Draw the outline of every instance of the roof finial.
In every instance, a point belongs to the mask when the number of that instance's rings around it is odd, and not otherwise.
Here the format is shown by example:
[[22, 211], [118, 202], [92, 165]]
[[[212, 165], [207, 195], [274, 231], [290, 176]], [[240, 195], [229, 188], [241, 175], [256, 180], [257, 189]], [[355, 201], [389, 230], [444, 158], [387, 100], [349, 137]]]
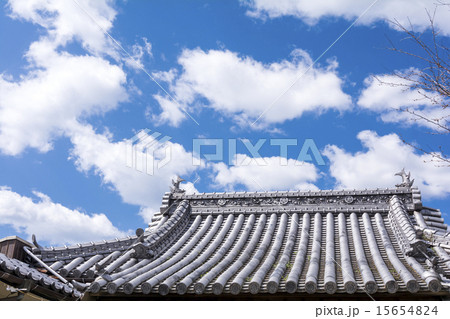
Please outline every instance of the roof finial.
[[414, 183], [414, 179], [412, 180], [410, 180], [410, 172], [406, 173], [404, 168], [399, 172], [394, 175], [397, 176], [401, 176], [402, 178], [402, 183], [398, 184], [396, 184], [396, 187], [405, 187], [410, 188], [413, 184]]
[[43, 250], [45, 249], [40, 245], [38, 244], [35, 234], [32, 234], [32, 241], [35, 247], [42, 251]]
[[171, 192], [174, 193], [183, 193], [186, 191], [182, 189], [181, 190], [179, 186], [181, 182], [186, 181], [179, 176], [176, 177], [178, 178], [174, 181], [173, 179], [172, 182], [173, 187], [171, 187]]

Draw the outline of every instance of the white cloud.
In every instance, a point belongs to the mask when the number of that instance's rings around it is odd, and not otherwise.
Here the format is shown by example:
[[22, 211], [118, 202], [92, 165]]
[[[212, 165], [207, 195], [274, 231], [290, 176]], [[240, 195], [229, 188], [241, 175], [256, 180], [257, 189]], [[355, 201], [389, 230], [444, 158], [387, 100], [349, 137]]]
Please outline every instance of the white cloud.
[[[329, 61], [327, 67], [321, 68], [315, 66], [308, 70], [312, 62], [311, 58], [305, 51], [297, 50], [293, 52], [291, 61], [285, 60], [268, 64], [257, 61], [247, 56], [239, 56], [236, 52], [217, 50], [211, 50], [206, 52], [200, 49], [184, 50], [178, 60], [183, 72], [174, 78], [175, 71], [170, 72], [164, 77], [171, 80], [171, 91], [178, 102], [189, 111], [193, 107], [199, 107], [197, 98], [204, 98], [209, 102], [206, 106], [220, 112], [248, 125], [248, 120], [254, 120], [267, 110], [259, 122], [264, 124], [279, 123], [302, 116], [305, 111], [320, 113], [330, 109], [341, 111], [351, 108], [351, 98], [342, 91], [343, 82], [337, 74], [337, 61]], [[176, 126], [180, 123], [182, 114], [174, 112], [166, 97], [161, 96], [157, 99], [163, 109], [160, 121], [167, 121]], [[271, 103], [275, 100], [293, 84], [299, 76], [299, 81], [270, 108]], [[170, 117], [175, 113], [174, 120]], [[165, 78], [160, 74], [161, 79]]]
[[[40, 26], [45, 30], [39, 39], [31, 44], [25, 55], [28, 62], [26, 66], [27, 73], [15, 79], [8, 75], [0, 75], [0, 152], [10, 155], [19, 155], [29, 146], [43, 152], [50, 150], [54, 139], [64, 135], [70, 138], [73, 144], [71, 156], [80, 172], [93, 172], [102, 177], [104, 184], [118, 192], [124, 202], [141, 206], [141, 214], [149, 220], [151, 213], [160, 208], [162, 194], [169, 189], [170, 178], [178, 174], [184, 176], [198, 167], [192, 167], [192, 157], [181, 145], [169, 142], [173, 155], [172, 160], [152, 176], [126, 166], [126, 142], [114, 142], [109, 134], [99, 134], [85, 121], [92, 115], [106, 113], [128, 99], [126, 84], [126, 75], [122, 66], [131, 64], [126, 58], [121, 66], [111, 64], [105, 57], [111, 57], [120, 63], [119, 52], [98, 25], [106, 31], [111, 30], [116, 13], [110, 0], [77, 0], [81, 7], [74, 1], [44, 0], [17, 1], [11, 0], [8, 5], [11, 18], [25, 20]], [[145, 56], [152, 57], [152, 46], [145, 37], [132, 47], [131, 54], [141, 67]], [[84, 55], [69, 54], [67, 45], [74, 42], [79, 42], [88, 54]], [[163, 158], [162, 149], [155, 153], [156, 158]], [[190, 191], [196, 191], [192, 184], [188, 184]], [[105, 233], [100, 232], [96, 237], [105, 237]], [[29, 215], [31, 224], [34, 217]]]
[[[109, 133], [99, 134], [85, 121], [93, 114], [102, 114], [116, 108], [120, 103], [127, 100], [126, 75], [121, 67], [110, 63], [105, 56], [109, 56], [119, 62], [120, 54], [98, 25], [106, 31], [111, 30], [116, 13], [110, 0], [77, 0], [81, 7], [74, 1], [44, 0], [16, 1], [11, 0], [8, 5], [11, 18], [25, 20], [43, 27], [45, 32], [38, 40], [32, 43], [25, 55], [28, 63], [26, 67], [28, 73], [15, 80], [9, 75], [0, 75], [0, 152], [10, 155], [18, 155], [28, 147], [35, 148], [42, 152], [52, 149], [52, 141], [62, 135], [69, 137], [73, 144], [71, 156], [80, 172], [93, 172], [102, 177], [103, 183], [119, 193], [124, 202], [141, 206], [141, 215], [149, 219], [152, 213], [160, 207], [162, 194], [170, 188], [170, 178], [178, 174], [184, 176], [198, 168], [192, 166], [192, 156], [179, 144], [168, 142], [173, 155], [172, 160], [152, 176], [126, 166], [126, 141], [113, 142]], [[132, 46], [131, 54], [141, 67], [145, 56], [152, 57], [152, 46], [145, 37], [142, 41]], [[65, 51], [70, 42], [78, 42], [89, 53], [85, 55], [74, 55]], [[164, 158], [163, 150], [159, 149], [155, 154], [155, 158]], [[195, 191], [193, 184], [186, 184], [190, 191]], [[130, 60], [124, 59], [124, 65], [130, 65]]]
[[15, 155], [20, 153], [27, 147], [32, 147], [44, 152], [51, 149], [53, 139], [67, 132], [67, 128], [73, 125], [81, 118], [85, 118], [94, 114], [100, 114], [115, 108], [118, 103], [127, 99], [127, 93], [123, 86], [127, 80], [124, 73], [119, 67], [112, 65], [106, 60], [92, 56], [74, 56], [67, 53], [56, 53], [47, 42], [35, 42], [31, 46], [27, 56], [40, 69], [35, 69], [17, 81], [9, 81], [4, 76], [0, 76], [0, 149], [4, 154]]
[[8, 5], [11, 17], [18, 19], [22, 19], [40, 25], [48, 31], [48, 38], [57, 46], [64, 46], [69, 42], [75, 40], [80, 41], [84, 48], [93, 53], [107, 53], [116, 55], [111, 48], [110, 41], [99, 27], [108, 32], [112, 27], [116, 12], [112, 6], [112, 0], [83, 0], [71, 1], [49, 0], [9, 0]]
[[147, 39], [148, 38], [144, 37], [142, 39], [143, 45], [136, 43], [132, 46], [130, 56], [131, 54], [131, 57], [127, 57], [125, 58], [125, 62], [128, 66], [133, 68], [136, 69], [140, 69], [144, 68], [143, 62], [143, 58], [147, 55], [149, 57], [153, 57], [152, 50], [152, 46], [150, 42], [149, 43]]
[[[365, 79], [364, 83], [365, 87], [359, 97], [357, 103], [359, 107], [379, 113], [381, 118], [385, 122], [391, 122], [400, 123], [404, 125], [412, 125], [414, 124], [427, 127], [439, 131], [439, 127], [435, 123], [424, 120], [406, 111], [414, 112], [431, 120], [447, 118], [450, 114], [450, 111], [432, 103], [430, 99], [424, 97], [424, 95], [417, 90], [409, 89], [407, 81], [394, 75], [382, 74], [375, 77], [371, 76]], [[409, 75], [414, 69], [403, 71]], [[427, 92], [426, 95], [432, 98], [433, 94]]]
[[[64, 134], [81, 119], [84, 119], [94, 114], [101, 114], [115, 108], [121, 102], [127, 100], [126, 83], [126, 76], [123, 70], [98, 55], [107, 54], [117, 56], [116, 51], [97, 24], [105, 30], [111, 29], [116, 12], [111, 6], [111, 0], [95, 1], [79, 0], [81, 10], [74, 1], [40, 0], [21, 1], [9, 0], [8, 5], [11, 17], [28, 21], [42, 26], [46, 32], [36, 41], [32, 43], [25, 55], [28, 65], [26, 65], [27, 73], [15, 79], [5, 74], [0, 74], [0, 152], [10, 155], [18, 155], [27, 147], [35, 148], [42, 152], [50, 150], [54, 139]], [[74, 55], [61, 50], [67, 43], [77, 41], [93, 55]], [[92, 16], [96, 23], [90, 19], [83, 9]]]
[[[320, 19], [328, 17], [339, 17], [348, 20], [354, 20], [362, 14], [375, 0], [336, 0], [332, 1], [324, 0], [280, 0], [276, 1], [266, 0], [244, 0], [243, 3], [249, 7], [248, 15], [253, 17], [262, 18], [275, 18], [283, 16], [294, 16], [301, 19], [306, 23], [312, 25], [316, 24]], [[370, 25], [377, 21], [393, 20], [396, 19], [404, 26], [409, 26], [411, 21], [414, 28], [420, 31], [429, 27], [429, 20], [426, 10], [433, 13], [436, 6], [437, 2], [433, 0], [391, 0], [387, 1], [377, 1], [360, 19], [357, 24]], [[445, 34], [450, 36], [450, 19], [448, 19], [448, 8], [445, 6], [438, 6], [435, 19], [435, 26]]]
[[83, 213], [77, 210], [72, 210], [58, 203], [54, 203], [48, 196], [39, 192], [33, 192], [38, 200], [33, 202], [33, 199], [19, 194], [4, 186], [0, 186], [0, 225], [10, 225], [18, 232], [26, 234], [30, 238], [31, 234], [35, 234], [39, 240], [45, 241], [51, 244], [61, 244], [100, 240], [130, 235], [131, 231], [123, 232], [116, 228], [104, 214], [89, 214]]
[[407, 171], [411, 171], [411, 178], [415, 179], [414, 185], [419, 187], [423, 194], [429, 197], [443, 197], [450, 194], [450, 171], [443, 167], [435, 166], [430, 156], [425, 154], [418, 154], [409, 146], [403, 143], [396, 134], [391, 134], [383, 136], [378, 136], [374, 131], [362, 131], [357, 136], [366, 150], [358, 152], [353, 154], [335, 145], [328, 145], [323, 154], [329, 158], [330, 162], [330, 173], [337, 180], [336, 188], [352, 189], [393, 187], [401, 181], [399, 177], [393, 175], [403, 168]]
[[214, 173], [212, 177], [216, 187], [224, 188], [228, 191], [238, 190], [243, 188], [249, 191], [289, 190], [315, 190], [319, 189], [312, 183], [318, 180], [319, 174], [317, 168], [311, 163], [302, 162], [292, 159], [287, 159], [275, 156], [273, 157], [265, 157], [253, 159], [244, 154], [237, 154], [235, 166], [228, 166], [224, 163], [215, 163], [210, 165]]
[[[131, 155], [127, 149], [128, 141], [113, 142], [112, 137], [107, 134], [98, 134], [89, 126], [80, 126], [71, 136], [73, 146], [71, 157], [74, 161], [78, 170], [86, 173], [92, 171], [101, 177], [104, 183], [119, 193], [123, 201], [127, 203], [142, 206], [141, 212], [144, 218], [149, 218], [151, 214], [159, 209], [164, 192], [168, 191], [171, 184], [171, 178], [175, 178], [176, 175], [185, 176], [196, 170], [199, 166], [192, 166], [192, 154], [184, 149], [182, 145], [176, 143], [166, 142], [171, 152], [171, 160], [166, 165], [158, 169], [156, 165], [153, 176], [144, 172], [146, 167], [142, 165], [143, 161], [139, 160], [131, 167], [127, 166], [127, 153]], [[166, 157], [165, 146], [156, 150], [154, 154], [148, 153], [149, 158], [154, 158], [154, 166]], [[139, 159], [145, 159], [145, 153], [138, 149]], [[188, 184], [187, 186], [190, 192], [194, 192], [196, 188]]]
[[146, 116], [152, 120], [156, 125], [160, 125], [166, 123], [168, 123], [174, 127], [178, 127], [183, 120], [185, 119], [186, 115], [182, 110], [179, 105], [169, 98], [157, 94], [153, 96], [159, 104], [162, 110], [160, 114], [156, 115], [151, 113], [152, 109], [150, 107], [146, 109]]

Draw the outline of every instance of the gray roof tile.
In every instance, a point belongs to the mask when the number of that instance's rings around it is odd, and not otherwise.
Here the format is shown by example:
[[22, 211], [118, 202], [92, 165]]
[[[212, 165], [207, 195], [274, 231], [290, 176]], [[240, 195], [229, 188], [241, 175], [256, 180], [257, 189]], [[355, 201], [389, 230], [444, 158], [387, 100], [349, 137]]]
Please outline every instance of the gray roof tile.
[[[414, 203], [421, 198], [418, 190], [404, 189], [378, 189], [373, 190], [320, 191], [316, 192], [265, 192], [182, 194], [165, 195], [166, 214], [155, 217], [146, 231], [143, 243], [139, 244], [141, 249], [154, 252], [146, 257], [138, 257], [131, 248], [137, 237], [96, 243], [97, 252], [87, 256], [79, 256], [82, 249], [93, 248], [93, 244], [43, 251], [42, 256], [49, 265], [58, 262], [56, 268], [68, 276], [86, 276], [89, 271], [96, 277], [88, 291], [95, 294], [116, 294], [119, 290], [129, 294], [206, 294], [293, 293], [324, 293], [333, 294], [417, 292], [436, 292], [443, 288], [435, 269], [427, 264], [422, 251], [430, 258], [434, 255], [443, 260], [449, 255], [443, 246], [433, 252], [427, 248], [432, 241], [417, 236], [418, 228], [433, 232], [434, 241], [446, 246], [450, 240], [439, 230], [445, 227], [439, 212], [424, 208], [422, 213]], [[69, 289], [59, 287], [59, 281], [46, 277], [39, 281], [68, 293]], [[450, 263], [441, 267], [441, 274], [450, 279]], [[1, 267], [14, 269], [13, 263], [4, 261], [0, 256]], [[95, 264], [103, 266], [96, 270]]]

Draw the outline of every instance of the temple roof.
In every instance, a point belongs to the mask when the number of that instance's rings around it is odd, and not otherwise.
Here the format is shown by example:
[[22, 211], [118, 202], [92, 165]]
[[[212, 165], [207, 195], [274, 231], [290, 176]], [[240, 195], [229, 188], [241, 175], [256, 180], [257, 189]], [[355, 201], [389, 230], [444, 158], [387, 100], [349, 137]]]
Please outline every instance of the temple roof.
[[[248, 296], [260, 294], [294, 294], [301, 295], [324, 294], [384, 294], [405, 293], [428, 294], [449, 294], [450, 270], [450, 237], [439, 210], [423, 207], [419, 190], [411, 187], [400, 187], [392, 189], [298, 192], [260, 192], [187, 194], [175, 191], [164, 195], [162, 208], [153, 218], [147, 229], [127, 238], [80, 244], [68, 247], [34, 248], [33, 254], [61, 276], [74, 284], [74, 291], [97, 296], [115, 296], [188, 295], [219, 295]], [[30, 264], [30, 272], [21, 274], [33, 278], [35, 264]], [[45, 285], [45, 280], [39, 279], [36, 283]]]

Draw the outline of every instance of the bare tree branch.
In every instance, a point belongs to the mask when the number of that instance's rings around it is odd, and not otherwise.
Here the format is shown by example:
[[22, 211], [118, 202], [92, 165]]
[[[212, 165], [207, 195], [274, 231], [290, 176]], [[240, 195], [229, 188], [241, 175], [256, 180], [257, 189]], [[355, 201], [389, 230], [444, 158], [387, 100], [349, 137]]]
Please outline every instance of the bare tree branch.
[[435, 27], [434, 23], [435, 11], [432, 15], [427, 11], [428, 17], [430, 22], [431, 38], [429, 41], [423, 38], [423, 33], [417, 33], [411, 28], [409, 29], [405, 27], [397, 20], [389, 21], [406, 34], [408, 39], [412, 41], [420, 50], [416, 53], [399, 48], [391, 42], [391, 46], [390, 50], [416, 58], [425, 66], [419, 69], [414, 69], [403, 74], [395, 71], [395, 75], [405, 81], [407, 87], [418, 92], [434, 104], [445, 108], [449, 106], [450, 90], [450, 52], [449, 47], [440, 41], [439, 34]]
[[[417, 50], [404, 49], [397, 46], [393, 42], [389, 40], [391, 46], [389, 49], [397, 53], [409, 56], [417, 60], [418, 66], [403, 72], [394, 71], [393, 74], [401, 82], [387, 82], [375, 77], [379, 83], [395, 87], [403, 87], [405, 91], [408, 90], [414, 91], [421, 95], [424, 101], [423, 105], [432, 105], [446, 110], [450, 103], [450, 47], [444, 42], [445, 38], [441, 37], [439, 31], [435, 26], [435, 15], [438, 8], [441, 10], [442, 6], [450, 7], [450, 3], [442, 0], [437, 0], [436, 6], [435, 10], [431, 13], [427, 11], [429, 22], [429, 29], [422, 32], [415, 32], [413, 25], [409, 20], [409, 27], [406, 27], [396, 19], [389, 21], [406, 35], [405, 40], [411, 41], [415, 46]], [[449, 115], [444, 115], [438, 118], [432, 118], [424, 112], [411, 108], [399, 108], [398, 111], [405, 112], [411, 115], [413, 121], [421, 121], [429, 127], [434, 128], [434, 135], [443, 135], [450, 134]], [[431, 156], [431, 162], [438, 166], [450, 166], [450, 159], [448, 155], [444, 153], [441, 146], [437, 147], [438, 151], [431, 149], [427, 150], [420, 146], [416, 146], [402, 138], [404, 143], [423, 153]], [[415, 102], [421, 101], [421, 99], [416, 99]]]

